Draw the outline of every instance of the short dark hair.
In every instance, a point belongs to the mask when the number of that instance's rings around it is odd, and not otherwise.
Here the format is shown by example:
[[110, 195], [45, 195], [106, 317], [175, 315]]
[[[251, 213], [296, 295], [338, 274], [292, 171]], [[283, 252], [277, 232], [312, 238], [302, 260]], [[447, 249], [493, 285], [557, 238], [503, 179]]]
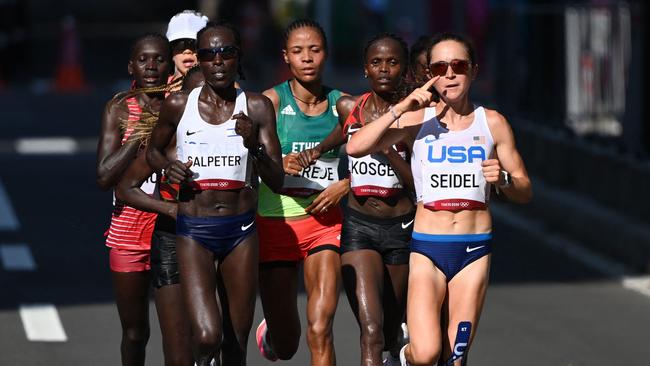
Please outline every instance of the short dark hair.
[[245, 78], [242, 66], [242, 59], [243, 53], [241, 47], [241, 36], [237, 28], [231, 23], [223, 20], [217, 21], [209, 21], [206, 26], [197, 32], [197, 49], [198, 47], [198, 42], [201, 37], [207, 30], [212, 29], [224, 28], [228, 30], [232, 33], [235, 42], [235, 46], [239, 49], [238, 54], [238, 69], [237, 71], [241, 80], [245, 80]]

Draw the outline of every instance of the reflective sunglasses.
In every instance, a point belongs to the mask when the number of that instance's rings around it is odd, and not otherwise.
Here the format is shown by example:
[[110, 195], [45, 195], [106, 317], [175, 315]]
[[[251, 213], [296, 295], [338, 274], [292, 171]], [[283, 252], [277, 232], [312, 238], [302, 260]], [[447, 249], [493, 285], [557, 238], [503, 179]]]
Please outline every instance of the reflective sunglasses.
[[436, 62], [429, 65], [429, 69], [432, 77], [439, 76], [443, 76], [447, 74], [448, 67], [451, 67], [453, 72], [456, 74], [466, 74], [470, 67], [470, 61], [466, 60], [455, 59], [450, 62], [442, 61]]
[[221, 58], [225, 60], [231, 59], [235, 58], [238, 54], [239, 48], [235, 46], [223, 46], [225, 47], [204, 48], [198, 49], [197, 56], [198, 60], [204, 62], [211, 61], [215, 58], [217, 54], [220, 54]]
[[187, 38], [183, 39], [180, 39], [170, 42], [171, 49], [173, 55], [179, 54], [183, 52], [188, 49], [194, 52], [196, 52], [196, 40]]

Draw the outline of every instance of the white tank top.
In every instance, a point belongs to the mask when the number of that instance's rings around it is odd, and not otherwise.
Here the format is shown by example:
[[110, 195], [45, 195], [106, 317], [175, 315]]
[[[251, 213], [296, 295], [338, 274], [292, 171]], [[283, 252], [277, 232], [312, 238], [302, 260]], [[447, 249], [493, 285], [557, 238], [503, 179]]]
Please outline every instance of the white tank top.
[[474, 119], [472, 123], [467, 129], [459, 131], [450, 131], [443, 127], [437, 119], [435, 108], [427, 108], [425, 112], [424, 121], [414, 143], [411, 164], [418, 202], [422, 201], [426, 207], [431, 209], [455, 211], [469, 209], [480, 209], [485, 207], [489, 197], [489, 189], [482, 172], [482, 162], [493, 155], [494, 141], [488, 126], [484, 108], [476, 107], [474, 111]]
[[[394, 195], [400, 192], [403, 188], [400, 178], [391, 165], [387, 157], [382, 153], [374, 153], [358, 158], [348, 156], [348, 167], [350, 174], [350, 180], [351, 188], [355, 196], [371, 196], [386, 197]], [[406, 149], [402, 144], [392, 146], [404, 160], [406, 158]], [[361, 127], [350, 126], [347, 131], [348, 139]]]
[[[236, 120], [230, 119], [218, 125], [211, 124], [203, 120], [199, 113], [198, 106], [198, 99], [202, 87], [197, 87], [190, 92], [183, 114], [177, 128], [177, 157], [182, 163], [191, 160], [194, 164], [189, 168], [195, 173], [188, 184], [196, 190], [226, 190], [239, 189], [251, 184], [252, 162], [248, 157], [249, 151], [243, 144], [243, 138], [234, 132]], [[241, 89], [237, 89], [236, 105], [233, 111], [233, 115], [240, 112], [247, 114], [247, 100], [245, 94]]]

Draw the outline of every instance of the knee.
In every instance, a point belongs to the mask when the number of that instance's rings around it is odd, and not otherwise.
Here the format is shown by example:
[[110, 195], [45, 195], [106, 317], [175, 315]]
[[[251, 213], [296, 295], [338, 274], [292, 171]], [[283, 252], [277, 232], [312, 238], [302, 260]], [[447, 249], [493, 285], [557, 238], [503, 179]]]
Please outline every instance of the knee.
[[361, 322], [361, 339], [362, 345], [373, 347], [379, 347], [383, 349], [384, 343], [383, 325], [378, 322]]
[[438, 361], [441, 354], [441, 346], [432, 344], [423, 345], [419, 345], [411, 343], [409, 346], [410, 356], [411, 354], [411, 360], [414, 365], [431, 365]]
[[309, 322], [308, 327], [308, 337], [310, 342], [314, 342], [318, 343], [331, 341], [332, 337], [332, 323], [333, 319], [327, 316], [323, 316]]
[[128, 327], [123, 330], [123, 339], [129, 343], [138, 344], [145, 344], [148, 342], [150, 334], [150, 330], [148, 326], [139, 326], [137, 327]]
[[217, 351], [221, 347], [222, 339], [222, 335], [219, 331], [211, 329], [201, 329], [195, 336], [195, 342], [199, 352], [204, 353], [212, 353]]

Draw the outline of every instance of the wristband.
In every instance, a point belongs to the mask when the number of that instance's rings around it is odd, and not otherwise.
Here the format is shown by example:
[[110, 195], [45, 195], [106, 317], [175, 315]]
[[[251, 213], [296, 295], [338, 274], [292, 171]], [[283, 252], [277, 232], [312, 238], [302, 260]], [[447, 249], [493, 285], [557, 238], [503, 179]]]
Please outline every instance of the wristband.
[[502, 170], [501, 169], [500, 174], [503, 180], [503, 184], [501, 184], [500, 183], [499, 188], [506, 188], [510, 187], [512, 183], [511, 176], [506, 170]]

